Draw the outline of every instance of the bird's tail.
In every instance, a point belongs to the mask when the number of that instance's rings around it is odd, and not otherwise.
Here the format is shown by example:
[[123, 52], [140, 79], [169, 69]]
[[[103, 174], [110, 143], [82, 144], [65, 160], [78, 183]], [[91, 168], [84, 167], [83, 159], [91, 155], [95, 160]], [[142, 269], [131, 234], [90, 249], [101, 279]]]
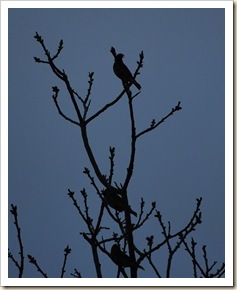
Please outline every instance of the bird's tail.
[[133, 82], [133, 83], [137, 88], [139, 91], [141, 88], [141, 86], [134, 78], [132, 82]]

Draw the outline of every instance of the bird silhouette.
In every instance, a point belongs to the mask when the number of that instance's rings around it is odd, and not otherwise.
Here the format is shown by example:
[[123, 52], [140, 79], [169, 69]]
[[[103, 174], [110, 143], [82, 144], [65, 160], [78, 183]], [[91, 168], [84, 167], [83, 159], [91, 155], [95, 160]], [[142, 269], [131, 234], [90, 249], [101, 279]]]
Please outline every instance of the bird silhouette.
[[115, 56], [115, 61], [113, 66], [113, 70], [116, 76], [121, 79], [124, 85], [126, 85], [129, 83], [133, 83], [139, 90], [141, 89], [141, 85], [135, 80], [132, 74], [126, 65], [124, 64], [123, 59], [124, 55], [120, 53]]
[[125, 203], [121, 196], [120, 195], [121, 191], [120, 190], [113, 187], [109, 187], [111, 188], [108, 188], [103, 191], [102, 190], [102, 194], [106, 203], [112, 208], [120, 212], [128, 210], [130, 213], [137, 217], [137, 213], [130, 208], [131, 207], [126, 207]]
[[111, 259], [112, 259], [114, 263], [120, 267], [124, 267], [124, 268], [128, 267], [135, 268], [139, 268], [144, 270], [144, 268], [137, 263], [138, 262], [132, 260], [129, 256], [122, 251], [121, 251], [120, 247], [116, 244], [114, 244], [111, 248]]

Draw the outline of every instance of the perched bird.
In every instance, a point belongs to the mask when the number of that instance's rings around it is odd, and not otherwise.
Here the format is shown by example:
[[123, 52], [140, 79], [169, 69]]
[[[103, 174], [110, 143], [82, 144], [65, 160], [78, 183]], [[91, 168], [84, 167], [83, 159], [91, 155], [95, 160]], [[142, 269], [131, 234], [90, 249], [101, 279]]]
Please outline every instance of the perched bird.
[[123, 59], [124, 55], [120, 53], [115, 56], [115, 61], [113, 67], [114, 72], [117, 77], [121, 79], [124, 85], [125, 85], [128, 83], [133, 83], [139, 90], [141, 89], [141, 85], [136, 81], [128, 68], [124, 63], [122, 59]]
[[144, 268], [138, 264], [138, 263], [134, 261], [126, 254], [122, 251], [121, 251], [120, 247], [116, 244], [114, 244], [111, 248], [111, 257], [114, 263], [120, 267], [124, 267], [124, 268], [128, 267], [135, 268], [139, 268], [144, 270]]
[[[124, 201], [120, 195], [120, 190], [113, 187], [109, 187], [111, 188], [108, 188], [103, 191], [102, 190], [102, 194], [106, 203], [111, 207], [119, 212], [126, 211], [126, 205], [125, 205]], [[137, 216], [137, 213], [134, 211], [129, 207], [127, 209], [132, 215]]]

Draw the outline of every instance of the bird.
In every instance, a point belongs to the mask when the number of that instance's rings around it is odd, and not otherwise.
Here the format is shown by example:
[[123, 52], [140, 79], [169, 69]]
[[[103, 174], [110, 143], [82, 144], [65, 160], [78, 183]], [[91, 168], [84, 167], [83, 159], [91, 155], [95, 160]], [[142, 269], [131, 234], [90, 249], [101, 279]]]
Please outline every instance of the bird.
[[124, 55], [121, 53], [120, 53], [115, 56], [115, 61], [113, 65], [113, 70], [116, 76], [121, 79], [124, 85], [130, 83], [134, 84], [137, 88], [139, 90], [141, 89], [141, 85], [135, 80], [132, 74], [126, 65], [124, 64], [123, 59]]
[[116, 244], [114, 244], [111, 248], [111, 259], [112, 259], [114, 263], [120, 267], [124, 267], [124, 268], [128, 267], [135, 268], [139, 268], [144, 270], [144, 268], [137, 263], [138, 262], [132, 260], [129, 256], [122, 251], [121, 251], [120, 247]]
[[[113, 187], [109, 187], [111, 188], [107, 188], [103, 191], [102, 192], [103, 198], [104, 196], [104, 201], [112, 208], [120, 212], [125, 211], [126, 211], [126, 206], [124, 201], [122, 197], [120, 196], [121, 192], [120, 190]], [[128, 208], [127, 207], [128, 211], [129, 212], [135, 216], [137, 217], [137, 213], [134, 211], [129, 207]]]

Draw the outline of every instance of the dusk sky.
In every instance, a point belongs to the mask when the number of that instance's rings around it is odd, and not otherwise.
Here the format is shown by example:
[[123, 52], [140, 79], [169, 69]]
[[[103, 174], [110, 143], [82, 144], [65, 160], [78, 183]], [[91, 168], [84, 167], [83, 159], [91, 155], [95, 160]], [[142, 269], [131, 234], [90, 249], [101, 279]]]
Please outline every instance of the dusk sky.
[[[64, 42], [63, 49], [56, 62], [60, 69], [64, 69], [73, 87], [80, 95], [86, 95], [88, 86], [88, 72], [94, 72], [94, 84], [92, 90], [92, 101], [88, 115], [93, 115], [96, 111], [119, 95], [123, 88], [121, 82], [114, 74], [112, 68], [114, 60], [110, 50], [111, 46], [125, 55], [124, 61], [131, 71], [135, 71], [140, 52], [144, 51], [144, 64], [137, 79], [143, 88], [134, 101], [137, 132], [149, 127], [152, 118], [159, 121], [180, 101], [182, 109], [169, 118], [155, 130], [138, 139], [134, 172], [128, 194], [131, 207], [138, 212], [141, 198], [145, 199], [145, 212], [150, 210], [151, 202], [155, 201], [166, 225], [170, 220], [172, 233], [184, 227], [191, 217], [196, 205], [196, 198], [202, 197], [202, 222], [188, 240], [194, 237], [200, 262], [204, 264], [202, 246], [206, 245], [210, 263], [217, 261], [217, 269], [225, 260], [225, 198], [228, 194], [225, 190], [225, 97], [225, 20], [225, 9], [220, 8], [202, 9], [194, 8], [144, 9], [38, 9], [10, 9], [8, 16], [9, 89], [8, 93], [9, 119], [9, 163], [8, 204], [17, 205], [26, 259], [24, 278], [37, 278], [41, 277], [33, 265], [27, 262], [27, 254], [33, 255], [50, 278], [59, 278], [63, 260], [63, 250], [68, 245], [72, 250], [67, 263], [65, 277], [72, 278], [71, 274], [76, 267], [84, 278], [96, 278], [91, 249], [80, 233], [87, 230], [67, 194], [68, 189], [75, 191], [75, 196], [83, 208], [80, 192], [84, 187], [87, 191], [89, 209], [93, 219], [97, 218], [101, 202], [83, 171], [87, 166], [95, 176], [82, 142], [79, 128], [62, 118], [58, 113], [52, 98], [52, 87], [57, 85], [60, 90], [59, 102], [64, 113], [75, 119], [75, 112], [62, 82], [53, 74], [48, 65], [35, 63], [34, 58], [46, 59], [42, 47], [34, 38], [35, 32], [42, 36], [51, 54], [55, 54], [60, 40]], [[130, 152], [130, 129], [127, 99], [125, 95], [115, 106], [107, 110], [89, 125], [88, 134], [96, 159], [104, 174], [109, 174], [109, 146], [116, 147], [114, 180], [119, 184], [124, 181]], [[145, 225], [135, 235], [136, 245], [142, 252], [147, 246], [146, 236], [154, 235], [156, 243], [162, 240], [161, 229], [153, 214]], [[192, 278], [193, 271], [191, 260], [183, 247], [174, 259], [171, 278]], [[16, 258], [19, 251], [13, 217], [9, 214], [9, 248]], [[100, 254], [104, 277], [116, 278], [117, 267], [108, 257]], [[161, 274], [165, 278], [165, 265], [167, 261], [167, 248], [157, 253], [157, 264]], [[139, 278], [157, 278], [148, 262], [144, 260], [141, 265], [146, 269], [138, 272]], [[103, 232], [105, 238], [118, 229], [107, 214], [103, 224], [112, 230]], [[9, 259], [9, 278], [17, 277], [18, 270]], [[137, 92], [136, 86], [131, 86], [132, 93]], [[96, 180], [99, 188], [103, 189], [102, 185]]]

